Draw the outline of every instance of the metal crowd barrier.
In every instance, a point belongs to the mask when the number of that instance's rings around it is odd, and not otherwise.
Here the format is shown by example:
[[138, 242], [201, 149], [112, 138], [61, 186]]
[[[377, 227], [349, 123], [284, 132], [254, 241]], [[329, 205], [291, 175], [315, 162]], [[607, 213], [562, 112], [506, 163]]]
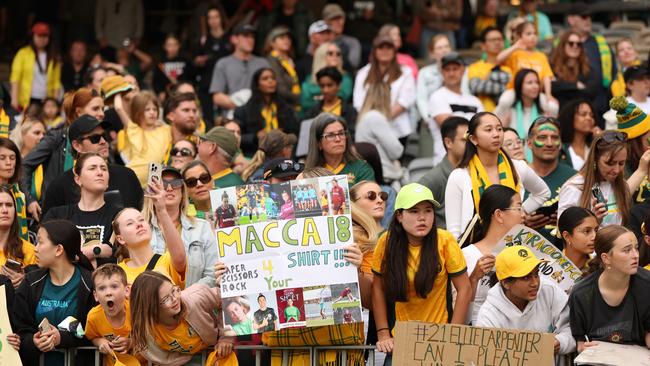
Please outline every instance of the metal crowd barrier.
[[[294, 350], [309, 351], [312, 366], [318, 366], [319, 354], [326, 351], [336, 351], [339, 355], [339, 364], [343, 366], [347, 365], [348, 351], [355, 350], [359, 350], [368, 351], [368, 366], [375, 366], [375, 346], [360, 345], [344, 346], [308, 346], [286, 347], [271, 347], [260, 345], [237, 345], [234, 350], [246, 350], [255, 351], [255, 366], [262, 366], [262, 351], [282, 350], [282, 365], [288, 365], [289, 351]], [[64, 354], [64, 366], [76, 366], [74, 362], [76, 354], [79, 350], [90, 350], [94, 352], [94, 366], [101, 366], [103, 356], [99, 351], [97, 347], [88, 346], [83, 347], [64, 349], [56, 349], [51, 352], [59, 352]], [[212, 348], [204, 350], [201, 354], [201, 365], [205, 365], [208, 354], [212, 352]], [[44, 354], [41, 354], [39, 365], [46, 366], [44, 360]], [[154, 366], [149, 361], [148, 366]]]

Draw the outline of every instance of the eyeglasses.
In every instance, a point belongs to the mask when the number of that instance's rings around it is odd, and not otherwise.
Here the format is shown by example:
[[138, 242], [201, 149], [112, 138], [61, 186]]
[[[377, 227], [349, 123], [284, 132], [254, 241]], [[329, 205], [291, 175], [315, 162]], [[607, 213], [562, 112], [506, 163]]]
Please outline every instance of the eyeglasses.
[[523, 146], [524, 142], [524, 140], [522, 139], [516, 139], [514, 140], [510, 140], [506, 142], [503, 143], [503, 147], [507, 148], [508, 149], [512, 148], [517, 147]]
[[197, 178], [195, 177], [186, 178], [184, 181], [187, 186], [187, 187], [192, 188], [196, 187], [198, 183], [199, 182], [200, 182], [204, 185], [209, 183], [212, 179], [209, 173], [204, 173]]
[[372, 191], [370, 191], [366, 193], [365, 198], [371, 201], [375, 201], [378, 196], [383, 202], [387, 201], [388, 197], [388, 193], [383, 191], [378, 192]]
[[568, 46], [577, 48], [582, 46], [583, 44], [583, 42], [577, 41], [578, 42], [571, 41], [567, 41], [566, 43]]
[[175, 178], [177, 179], [166, 180], [168, 179], [162, 179], [163, 187], [166, 191], [170, 185], [173, 189], [177, 189], [182, 187], [183, 185], [183, 180], [179, 178]]
[[341, 52], [339, 51], [327, 51], [326, 54], [328, 56], [337, 56], [337, 57], [341, 56]]
[[322, 138], [328, 141], [334, 141], [338, 138], [342, 139], [346, 139], [347, 137], [347, 133], [349, 133], [345, 130], [335, 133], [331, 133], [322, 135]]
[[81, 141], [85, 140], [89, 140], [92, 144], [96, 144], [100, 143], [101, 139], [104, 139], [105, 143], [107, 140], [107, 138], [105, 134], [94, 134], [92, 135], [91, 135], [80, 138]]
[[605, 143], [626, 142], [627, 140], [627, 134], [622, 132], [617, 131], [613, 131], [609, 130], [611, 131], [606, 131], [601, 134], [600, 139], [598, 143], [604, 142]]
[[160, 302], [160, 305], [167, 306], [173, 298], [177, 298], [180, 296], [181, 290], [179, 286], [173, 286], [171, 293], [163, 298]]
[[179, 149], [175, 147], [171, 149], [170, 154], [172, 156], [176, 156], [180, 153], [181, 156], [184, 157], [193, 157], [194, 155], [194, 153], [188, 148], [181, 148]]

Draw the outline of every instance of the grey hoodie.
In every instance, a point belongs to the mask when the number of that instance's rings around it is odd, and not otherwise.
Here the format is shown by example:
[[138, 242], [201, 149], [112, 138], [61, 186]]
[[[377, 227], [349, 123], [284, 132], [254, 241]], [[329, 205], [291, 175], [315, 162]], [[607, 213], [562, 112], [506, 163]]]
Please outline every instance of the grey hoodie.
[[[551, 281], [541, 277], [537, 299], [528, 303], [523, 312], [506, 297], [499, 282], [489, 290], [487, 298], [479, 311], [476, 326], [483, 327], [517, 329], [553, 333], [560, 344], [559, 356], [568, 354], [576, 350], [576, 343], [571, 333], [569, 317], [568, 295]], [[556, 365], [564, 365], [564, 357], [556, 357]]]

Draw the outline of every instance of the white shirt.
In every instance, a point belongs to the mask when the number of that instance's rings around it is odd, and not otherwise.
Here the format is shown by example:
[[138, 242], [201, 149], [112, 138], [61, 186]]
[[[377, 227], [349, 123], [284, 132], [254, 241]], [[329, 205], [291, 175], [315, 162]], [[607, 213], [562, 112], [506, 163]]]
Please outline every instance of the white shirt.
[[37, 64], [34, 65], [33, 76], [31, 91], [31, 98], [38, 99], [42, 100], [46, 98], [47, 94], [47, 56], [46, 52], [39, 52], [37, 58], [38, 56], [38, 62], [43, 68], [42, 73]]
[[[402, 75], [390, 84], [391, 94], [391, 105], [398, 104], [406, 110], [390, 121], [393, 132], [400, 138], [407, 136], [413, 131], [408, 110], [415, 102], [416, 98], [416, 88], [414, 79], [411, 70], [407, 67], [401, 66]], [[357, 72], [353, 93], [353, 105], [356, 110], [360, 111], [366, 98], [367, 92], [367, 86], [365, 83], [372, 65], [368, 64]]]
[[[473, 217], [475, 209], [472, 193], [472, 184], [468, 168], [456, 168], [451, 173], [448, 180], [445, 192], [445, 211], [447, 230], [451, 232], [455, 238], [459, 238], [463, 233]], [[522, 206], [525, 212], [529, 213], [534, 211], [542, 205], [550, 196], [550, 190], [544, 181], [523, 160], [512, 160], [512, 165], [517, 173], [523, 188], [520, 191], [520, 195], [523, 201], [525, 190], [530, 193], [527, 199], [523, 202]]]
[[[489, 284], [492, 273], [494, 273], [494, 267], [491, 271], [480, 279], [477, 285], [474, 301], [470, 303], [471, 322], [474, 326], [477, 321], [479, 311], [486, 299], [490, 288]], [[484, 254], [473, 244], [472, 244], [462, 249], [463, 254], [465, 258], [467, 267], [467, 274], [469, 275], [474, 271], [477, 262]]]
[[[569, 153], [571, 160], [572, 165], [574, 170], [579, 171], [583, 166], [586, 160], [576, 153], [572, 146], [569, 146], [568, 151], [569, 149]], [[589, 147], [587, 146], [585, 151], [585, 155], [587, 156], [589, 152]]]
[[376, 146], [380, 157], [384, 178], [390, 180], [400, 179], [403, 174], [401, 167], [397, 161], [402, 155], [404, 148], [395, 134], [385, 132], [391, 129], [390, 123], [384, 115], [375, 110], [371, 110], [360, 116], [357, 123], [355, 133], [355, 142], [365, 142], [370, 143]]
[[631, 96], [629, 96], [625, 99], [627, 99], [629, 103], [633, 103], [634, 104], [645, 113], [648, 114], [650, 113], [650, 98], [646, 98], [644, 102], [638, 102], [634, 100]]
[[[564, 183], [564, 184], [561, 188], [559, 194], [558, 213], [557, 211], [558, 219], [565, 209], [574, 206], [580, 206], [580, 198], [583, 192], [584, 176], [577, 174]], [[614, 189], [610, 182], [607, 181], [598, 183], [604, 198], [607, 200], [607, 214], [603, 219], [601, 223], [601, 227], [615, 224], [619, 226], [622, 222], [622, 217], [619, 213], [614, 192]], [[590, 198], [594, 196], [590, 193]], [[587, 188], [591, 190], [592, 186]]]

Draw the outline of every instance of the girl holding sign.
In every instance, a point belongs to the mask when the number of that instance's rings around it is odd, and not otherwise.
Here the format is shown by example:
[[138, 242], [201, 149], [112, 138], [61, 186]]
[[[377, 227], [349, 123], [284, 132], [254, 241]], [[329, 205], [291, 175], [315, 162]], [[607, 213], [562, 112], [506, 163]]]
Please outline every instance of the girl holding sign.
[[594, 241], [599, 224], [595, 214], [589, 210], [581, 207], [570, 207], [562, 213], [558, 220], [558, 229], [563, 241], [564, 253], [579, 269], [586, 270], [588, 262], [594, 251]]
[[569, 297], [571, 331], [578, 343], [577, 349], [580, 353], [587, 347], [595, 345], [599, 341], [633, 344], [650, 347], [650, 303], [647, 297], [648, 288], [650, 288], [650, 272], [638, 266], [639, 261], [638, 242], [633, 232], [621, 225], [611, 225], [601, 229], [596, 233], [595, 244], [596, 255], [590, 262], [586, 276], [575, 284]]
[[[401, 321], [415, 320], [436, 323], [464, 323], [472, 295], [465, 260], [455, 239], [449, 232], [436, 228], [434, 207], [438, 205], [428, 187], [416, 183], [412, 183], [402, 187], [396, 198], [395, 207], [395, 214], [387, 231], [379, 240], [374, 252], [372, 269], [375, 274], [373, 281], [373, 310], [378, 334], [377, 350], [381, 352], [393, 353], [393, 337], [388, 320], [387, 302], [393, 303], [396, 320]], [[452, 313], [447, 312], [452, 300], [447, 287], [450, 279], [457, 291], [456, 301]]]

